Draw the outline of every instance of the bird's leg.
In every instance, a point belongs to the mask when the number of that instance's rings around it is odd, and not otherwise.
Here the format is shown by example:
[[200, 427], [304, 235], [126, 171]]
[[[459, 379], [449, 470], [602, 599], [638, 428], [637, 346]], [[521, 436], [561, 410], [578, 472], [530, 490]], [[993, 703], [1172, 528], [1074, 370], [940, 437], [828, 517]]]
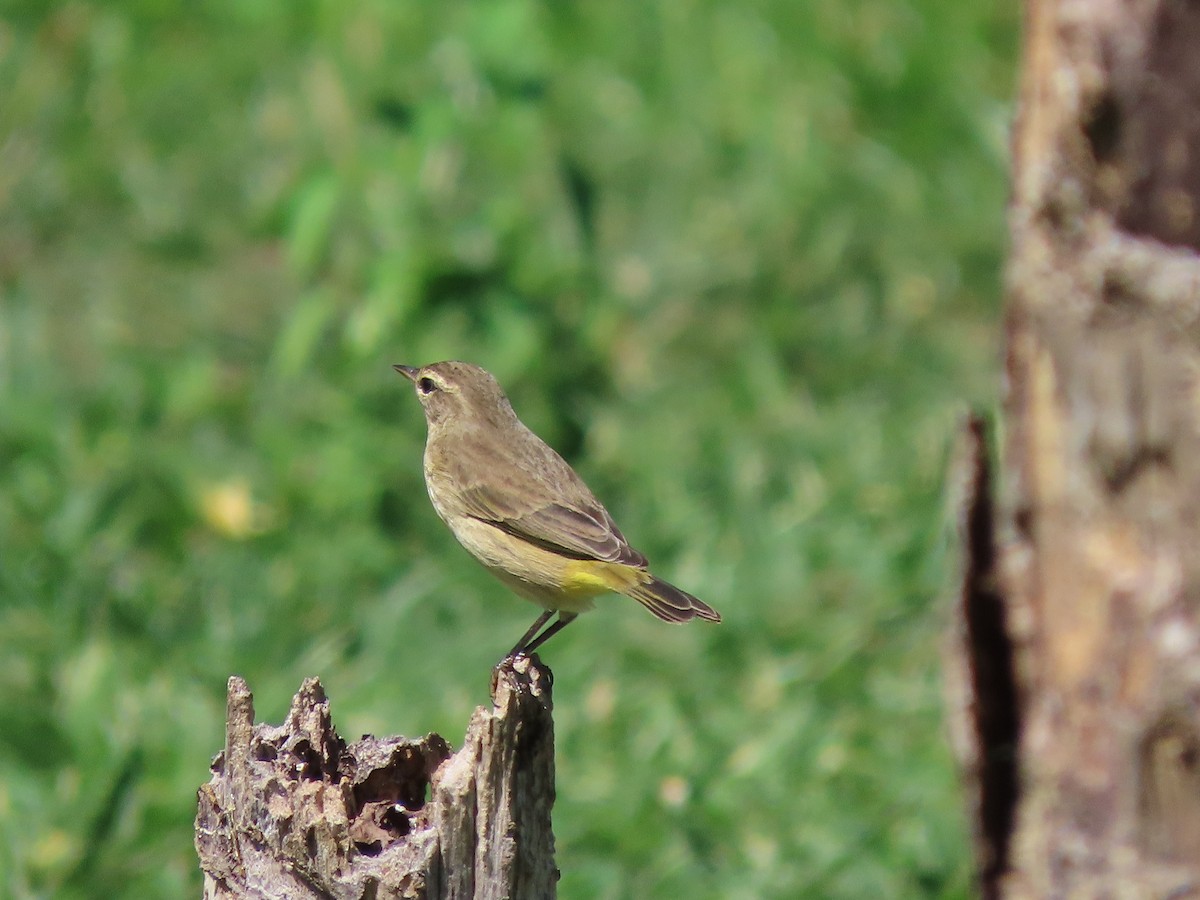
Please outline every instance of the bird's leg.
[[514, 647], [507, 653], [505, 658], [512, 658], [526, 651], [527, 644], [532, 640], [537, 633], [550, 618], [554, 614], [554, 610], [546, 610], [534, 623], [520, 639]]
[[527, 645], [521, 649], [520, 653], [527, 655], [531, 654], [551, 637], [558, 632], [575, 619], [579, 615], [576, 613], [567, 613], [560, 610], [558, 615], [558, 619], [543, 632]]

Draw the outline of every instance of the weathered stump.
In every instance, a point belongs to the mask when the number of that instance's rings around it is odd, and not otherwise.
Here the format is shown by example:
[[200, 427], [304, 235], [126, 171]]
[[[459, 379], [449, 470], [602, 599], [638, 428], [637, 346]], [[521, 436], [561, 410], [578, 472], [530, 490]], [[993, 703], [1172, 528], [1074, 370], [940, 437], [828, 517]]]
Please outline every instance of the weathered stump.
[[417, 740], [367, 737], [348, 745], [332, 727], [329, 704], [317, 678], [304, 681], [282, 726], [254, 725], [252, 696], [245, 682], [236, 676], [229, 679], [225, 749], [212, 762], [213, 778], [199, 789], [195, 839], [208, 900], [255, 898], [311, 898], [448, 900], [469, 898], [537, 900], [555, 897], [557, 877], [550, 815], [555, 793], [551, 673], [533, 658], [502, 663], [493, 674], [491, 710], [479, 707], [470, 722], [462, 749], [452, 755], [448, 742], [434, 733]]
[[1028, 0], [1020, 107], [1014, 134], [1012, 249], [1008, 275], [1005, 420], [999, 498], [993, 510], [978, 427], [962, 523], [969, 560], [964, 570], [957, 662], [949, 680], [960, 692], [953, 711], [975, 813], [981, 888], [986, 898], [1200, 898], [1200, 378], [1200, 5], [1184, 0]]

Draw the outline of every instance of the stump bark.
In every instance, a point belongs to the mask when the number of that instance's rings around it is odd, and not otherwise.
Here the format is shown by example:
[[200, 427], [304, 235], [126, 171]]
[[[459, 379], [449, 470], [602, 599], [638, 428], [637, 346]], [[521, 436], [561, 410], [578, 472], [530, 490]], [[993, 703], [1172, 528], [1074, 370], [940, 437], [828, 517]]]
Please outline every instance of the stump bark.
[[966, 554], [952, 667], [953, 717], [972, 804], [982, 894], [987, 897], [1200, 897], [1200, 255], [1200, 5], [1184, 0], [1028, 0], [1020, 106], [1015, 132], [1007, 325], [1005, 418], [1000, 497], [994, 509], [981, 424], [971, 425], [962, 530]]
[[334, 730], [327, 698], [317, 678], [304, 681], [282, 726], [255, 725], [251, 693], [243, 679], [229, 679], [225, 749], [213, 760], [213, 778], [199, 789], [195, 841], [203, 872], [205, 900], [243, 900], [247, 898], [370, 900], [407, 897], [416, 900], [515, 900], [555, 898], [557, 880], [551, 819], [554, 796], [554, 752], [550, 672], [534, 658], [503, 662], [493, 673], [491, 709], [477, 708], [457, 754], [435, 733], [419, 739], [365, 737], [348, 745]]

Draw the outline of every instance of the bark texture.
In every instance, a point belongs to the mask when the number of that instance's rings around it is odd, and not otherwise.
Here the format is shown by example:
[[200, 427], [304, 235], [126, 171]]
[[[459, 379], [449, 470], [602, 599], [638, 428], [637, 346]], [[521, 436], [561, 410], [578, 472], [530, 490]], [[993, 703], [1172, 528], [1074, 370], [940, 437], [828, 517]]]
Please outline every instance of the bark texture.
[[305, 680], [283, 726], [255, 725], [251, 693], [239, 677], [229, 679], [225, 749], [214, 759], [212, 779], [199, 790], [195, 837], [208, 900], [255, 898], [378, 900], [385, 898], [511, 900], [554, 898], [557, 880], [550, 816], [554, 798], [554, 755], [550, 672], [532, 659], [503, 663], [493, 672], [492, 709], [477, 708], [460, 751], [452, 755], [447, 742], [435, 733], [417, 740], [366, 737], [348, 745], [332, 727], [328, 702], [317, 678]]
[[968, 556], [959, 611], [959, 665], [950, 674], [964, 690], [954, 711], [975, 813], [980, 877], [985, 897], [1200, 897], [1200, 259], [1200, 3], [1171, 0], [1028, 0], [1020, 107], [1015, 132], [1008, 309], [1002, 511], [992, 512], [984, 454], [976, 453], [962, 523]]

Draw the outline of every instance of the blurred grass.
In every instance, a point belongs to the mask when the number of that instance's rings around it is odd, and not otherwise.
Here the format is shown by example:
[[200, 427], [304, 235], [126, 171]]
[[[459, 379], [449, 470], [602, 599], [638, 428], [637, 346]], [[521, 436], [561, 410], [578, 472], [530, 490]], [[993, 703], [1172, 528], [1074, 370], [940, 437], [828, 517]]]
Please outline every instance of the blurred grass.
[[1017, 12], [1009, 3], [843, 2], [380, 2], [43, 3], [9, 0], [0, 5], [0, 707], [0, 896], [73, 898], [199, 896], [191, 833], [195, 792], [221, 742], [225, 676], [246, 675], [264, 719], [279, 720], [303, 675], [325, 680], [342, 734], [442, 732], [455, 742], [486, 691], [490, 666], [537, 613], [472, 566], [429, 509], [419, 474], [424, 429], [417, 405], [387, 364], [464, 357], [495, 370], [525, 420], [577, 465], [657, 570], [723, 611], [722, 627], [667, 628], [624, 601], [605, 604], [547, 647], [557, 678], [559, 793], [555, 819], [563, 897], [968, 897], [968, 847], [940, 712], [941, 475], [950, 434], [965, 403], [991, 404], [997, 387], [998, 273], [1002, 257], [1005, 145]]

